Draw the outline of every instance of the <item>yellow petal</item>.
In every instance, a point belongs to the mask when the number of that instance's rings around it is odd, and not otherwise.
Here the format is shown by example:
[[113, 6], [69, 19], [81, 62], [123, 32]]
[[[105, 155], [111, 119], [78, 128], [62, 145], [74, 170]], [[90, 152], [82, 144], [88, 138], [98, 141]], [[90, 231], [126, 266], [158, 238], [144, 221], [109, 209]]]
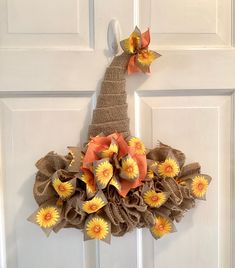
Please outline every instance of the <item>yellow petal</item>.
[[195, 197], [199, 198], [203, 198], [205, 195], [208, 188], [209, 184], [208, 180], [202, 175], [198, 175], [193, 178], [191, 186], [192, 190], [193, 193]]
[[153, 51], [145, 49], [141, 50], [140, 50], [137, 55], [137, 63], [143, 66], [150, 66], [151, 63], [157, 58], [161, 56], [161, 55]]
[[139, 49], [140, 49], [141, 45], [141, 33], [137, 26], [133, 33], [126, 39], [121, 41], [120, 43], [123, 50], [127, 53], [133, 54], [134, 53]]
[[113, 155], [118, 153], [118, 146], [115, 140], [112, 140], [112, 141], [108, 149], [102, 151], [97, 154], [102, 158], [111, 158]]
[[89, 171], [83, 171], [81, 176], [81, 180], [86, 183], [86, 190], [88, 194], [91, 194], [96, 192], [97, 191], [95, 182], [93, 174]]
[[127, 180], [134, 181], [139, 175], [139, 170], [138, 166], [136, 162], [131, 156], [128, 156], [124, 158], [123, 157], [121, 170], [120, 175], [120, 177]]
[[160, 216], [157, 216], [155, 219], [155, 224], [150, 230], [152, 234], [156, 239], [160, 238], [165, 235], [171, 233], [173, 230], [173, 226], [172, 222], [168, 219], [164, 217]]
[[153, 190], [149, 190], [144, 193], [144, 199], [145, 203], [149, 205], [151, 207], [157, 207], [157, 208], [161, 206], [167, 201], [168, 197], [166, 193], [162, 192], [160, 192], [158, 193]]
[[132, 137], [128, 142], [128, 145], [135, 148], [136, 155], [137, 154], [141, 155], [145, 154], [146, 148], [145, 150], [145, 145], [143, 143], [140, 139], [136, 137]]
[[172, 158], [167, 158], [166, 160], [158, 165], [158, 172], [160, 176], [164, 178], [166, 177], [170, 177], [172, 178], [178, 175], [180, 170], [179, 167], [179, 166], [176, 161]]
[[115, 178], [117, 177], [112, 177], [112, 178], [109, 184], [114, 186], [118, 191], [121, 189], [121, 185], [120, 182]]
[[86, 223], [86, 224], [85, 228], [87, 236], [92, 239], [96, 239], [101, 240], [105, 239], [109, 233], [109, 227], [108, 223], [102, 218], [100, 217], [95, 217], [91, 219]]
[[105, 204], [101, 197], [94, 197], [94, 198], [88, 201], [84, 202], [83, 206], [82, 207], [82, 208], [85, 212], [89, 214], [92, 213], [96, 212], [104, 206], [105, 206]]
[[74, 188], [72, 184], [69, 182], [62, 182], [57, 178], [53, 180], [53, 184], [52, 182], [54, 188], [60, 197], [63, 199], [69, 198], [73, 193], [74, 192]]
[[98, 162], [95, 167], [95, 176], [97, 183], [100, 187], [101, 189], [105, 188], [112, 177], [113, 175], [113, 167], [109, 162], [108, 160], [103, 161], [102, 159], [101, 162], [97, 161]]
[[154, 174], [153, 170], [149, 169], [147, 172], [147, 178], [149, 179], [153, 179], [154, 178]]
[[59, 219], [59, 214], [58, 210], [54, 207], [48, 207], [42, 208], [37, 212], [36, 217], [36, 221], [40, 227], [45, 228], [50, 228], [56, 225]]

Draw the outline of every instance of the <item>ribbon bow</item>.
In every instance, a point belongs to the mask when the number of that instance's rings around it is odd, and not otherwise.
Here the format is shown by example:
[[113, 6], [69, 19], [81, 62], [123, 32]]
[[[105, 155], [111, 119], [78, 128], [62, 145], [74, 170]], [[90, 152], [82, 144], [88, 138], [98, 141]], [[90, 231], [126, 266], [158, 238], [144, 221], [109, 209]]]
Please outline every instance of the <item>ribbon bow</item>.
[[140, 72], [149, 73], [150, 71], [150, 65], [153, 61], [161, 56], [160, 54], [154, 51], [148, 49], [148, 48], [150, 41], [150, 34], [149, 29], [145, 32], [141, 34], [141, 33], [138, 27], [136, 25], [135, 29], [129, 37], [129, 38], [125, 39], [120, 42], [120, 44], [124, 52], [131, 55], [128, 64], [127, 68], [128, 74], [131, 74], [136, 72]]

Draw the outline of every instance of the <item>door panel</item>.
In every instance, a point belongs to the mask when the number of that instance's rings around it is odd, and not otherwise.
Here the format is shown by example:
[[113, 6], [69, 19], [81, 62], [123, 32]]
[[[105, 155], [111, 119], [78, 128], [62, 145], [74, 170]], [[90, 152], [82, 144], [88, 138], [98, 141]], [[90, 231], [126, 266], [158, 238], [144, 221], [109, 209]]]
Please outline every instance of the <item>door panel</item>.
[[[156, 267], [165, 268], [173, 266], [176, 262], [178, 267], [187, 268], [190, 262], [190, 267], [194, 268], [199, 267], [230, 267], [230, 238], [231, 234], [230, 229], [230, 187], [231, 175], [230, 171], [231, 153], [231, 140], [230, 136], [231, 124], [231, 96], [166, 96], [162, 97], [149, 95], [145, 93], [144, 96], [138, 96], [138, 108], [140, 120], [140, 135], [147, 144], [152, 147], [159, 141], [170, 145], [183, 151], [186, 155], [186, 163], [197, 162], [201, 163], [202, 173], [210, 174], [213, 179], [208, 191], [206, 202], [200, 201], [196, 202], [196, 209], [193, 209], [187, 213], [180, 223], [176, 225], [178, 232], [157, 241], [150, 240], [150, 233], [146, 230], [143, 231], [143, 255], [151, 253], [154, 262], [145, 267]], [[149, 140], [153, 142], [148, 144]], [[143, 260], [147, 259], [143, 256]]]
[[1, 105], [2, 140], [3, 178], [1, 194], [4, 194], [4, 214], [1, 213], [1, 223], [4, 217], [5, 224], [5, 247], [6, 252], [7, 268], [46, 267], [53, 267], [64, 268], [69, 264], [70, 267], [94, 267], [96, 260], [95, 248], [96, 246], [95, 241], [83, 243], [83, 235], [80, 231], [68, 229], [62, 230], [59, 236], [51, 235], [48, 239], [45, 235], [38, 227], [25, 220], [37, 207], [32, 194], [32, 189], [35, 178], [36, 167], [34, 165], [37, 160], [48, 152], [53, 150], [61, 154], [67, 154], [66, 147], [69, 145], [78, 145], [78, 138], [83, 137], [83, 141], [86, 141], [87, 129], [87, 121], [90, 120], [91, 108], [91, 96], [87, 97], [67, 98], [15, 98], [2, 100]]
[[154, 0], [139, 0], [140, 9], [139, 17], [141, 27], [151, 26], [152, 32], [152, 41], [154, 45], [173, 48], [178, 47], [223, 47], [230, 46], [232, 40], [231, 37], [232, 17], [231, 16], [232, 0], [211, 0], [205, 1], [181, 0], [176, 2], [173, 0], [167, 0], [163, 2]]
[[80, 50], [89, 49], [93, 46], [90, 32], [93, 33], [93, 14], [89, 12], [92, 8], [91, 1], [71, 0], [64, 2], [63, 0], [55, 1], [30, 1], [24, 0], [18, 1], [12, 0], [2, 1], [1, 2], [2, 7], [0, 11], [1, 17], [5, 18], [2, 23], [0, 29], [1, 38], [0, 47], [11, 48], [52, 48], [57, 47], [64, 48], [69, 46], [74, 47]]
[[111, 267], [115, 268], [126, 267], [137, 267], [139, 261], [138, 246], [137, 232], [135, 229], [133, 232], [129, 233], [122, 237], [121, 238], [122, 241], [120, 241], [120, 237], [112, 237], [111, 241], [111, 245], [110, 245], [103, 243], [99, 243], [100, 247], [100, 253], [99, 266], [97, 267], [107, 268]]

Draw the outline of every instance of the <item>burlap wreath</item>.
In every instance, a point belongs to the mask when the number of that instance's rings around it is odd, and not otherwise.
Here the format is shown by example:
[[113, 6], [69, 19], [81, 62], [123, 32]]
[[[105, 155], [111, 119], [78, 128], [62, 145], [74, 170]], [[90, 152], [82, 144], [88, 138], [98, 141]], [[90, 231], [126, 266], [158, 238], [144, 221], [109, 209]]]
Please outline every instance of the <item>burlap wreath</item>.
[[130, 73], [141, 71], [148, 72], [150, 63], [161, 55], [148, 49], [150, 40], [149, 31], [141, 34], [137, 27], [129, 38], [120, 42], [125, 53], [115, 57], [106, 71], [93, 115], [92, 123], [89, 127], [88, 142], [84, 148], [68, 147], [69, 151], [67, 155], [63, 156], [50, 152], [36, 163], [37, 171], [33, 192], [36, 201], [40, 207], [29, 217], [30, 221], [40, 226], [48, 236], [52, 230], [57, 233], [61, 228], [75, 228], [83, 230], [85, 239], [97, 239], [110, 242], [111, 234], [115, 236], [122, 236], [136, 228], [149, 228], [154, 238], [158, 239], [167, 234], [175, 231], [174, 222], [179, 222], [187, 211], [195, 206], [195, 199], [205, 199], [206, 191], [211, 180], [210, 176], [200, 173], [200, 165], [196, 163], [185, 165], [185, 156], [182, 152], [160, 142], [153, 150], [147, 150], [139, 138], [130, 135], [129, 124], [127, 109], [125, 84], [126, 80], [126, 70]]

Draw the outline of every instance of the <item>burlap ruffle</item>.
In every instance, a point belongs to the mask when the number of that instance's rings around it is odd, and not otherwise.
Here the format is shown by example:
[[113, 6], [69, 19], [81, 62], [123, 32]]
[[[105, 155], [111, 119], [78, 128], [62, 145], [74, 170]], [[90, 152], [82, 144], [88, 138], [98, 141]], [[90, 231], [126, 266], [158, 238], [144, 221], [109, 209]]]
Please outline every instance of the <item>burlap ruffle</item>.
[[111, 224], [111, 231], [114, 236], [121, 236], [137, 227], [137, 228], [148, 227], [152, 226], [154, 223], [154, 218], [153, 214], [148, 211], [147, 206], [144, 202], [143, 198], [138, 190], [133, 192], [129, 195], [124, 198], [122, 198], [114, 188], [110, 186], [107, 192], [108, 203], [105, 207], [104, 210], [106, 217], [110, 220]]
[[[150, 180], [147, 176], [140, 187], [130, 190], [126, 197], [122, 197], [118, 192], [116, 188], [111, 185], [101, 191], [107, 199], [107, 204], [96, 213], [108, 221], [111, 227], [111, 233], [115, 236], [121, 236], [131, 231], [136, 228], [151, 228], [155, 223], [155, 218], [158, 213], [174, 221], [179, 222], [187, 211], [195, 206], [195, 198], [192, 193], [191, 184], [192, 178], [200, 173], [200, 166], [197, 162], [184, 166], [185, 158], [184, 153], [159, 142], [159, 145], [147, 154], [148, 163], [164, 162], [166, 158], [170, 155], [174, 156], [180, 167], [180, 171], [178, 177], [172, 178], [160, 178], [154, 168], [154, 175]], [[70, 154], [64, 157], [51, 152], [36, 163], [38, 170], [33, 192], [35, 199], [40, 206], [56, 199], [60, 200], [59, 206], [61, 210], [60, 221], [53, 229], [56, 233], [62, 228], [73, 228], [84, 229], [85, 223], [89, 216], [81, 207], [81, 202], [89, 200], [86, 191], [86, 184], [80, 180], [78, 173], [69, 171], [70, 164], [74, 162], [76, 158], [72, 159]], [[61, 200], [53, 187], [52, 182], [55, 177], [64, 182], [76, 179], [76, 189], [73, 195], [67, 200]], [[149, 189], [153, 190], [156, 192], [167, 192], [169, 196], [166, 202], [160, 208], [153, 208], [147, 205], [144, 200], [144, 192]], [[77, 159], [79, 165], [81, 159]], [[30, 220], [33, 221], [31, 216]]]

